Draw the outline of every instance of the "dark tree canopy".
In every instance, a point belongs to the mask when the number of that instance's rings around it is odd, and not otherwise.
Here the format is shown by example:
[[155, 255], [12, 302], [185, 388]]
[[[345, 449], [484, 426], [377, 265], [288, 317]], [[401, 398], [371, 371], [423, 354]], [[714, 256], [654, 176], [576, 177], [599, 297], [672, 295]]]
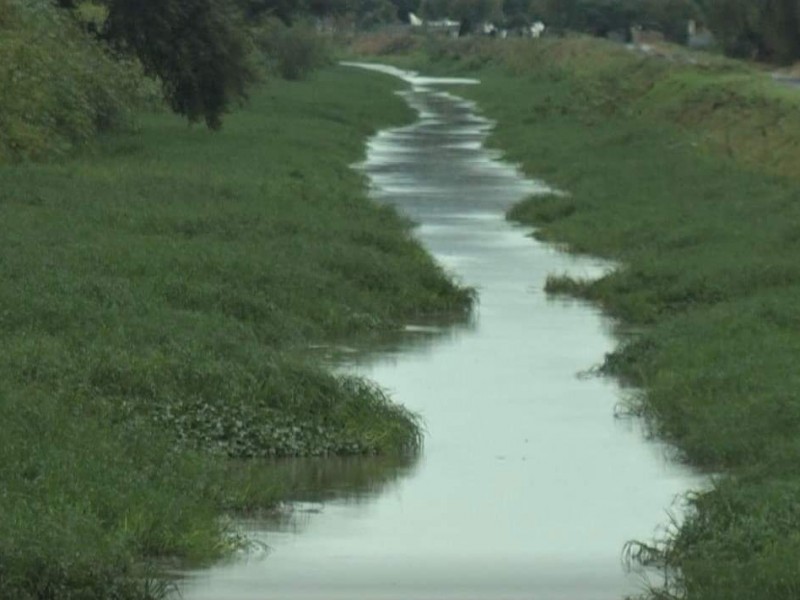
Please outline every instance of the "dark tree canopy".
[[682, 42], [686, 39], [688, 20], [698, 19], [702, 16], [695, 0], [532, 0], [525, 2], [518, 0], [506, 0], [506, 4], [513, 6], [527, 5], [533, 16], [543, 19], [551, 28], [559, 30], [573, 30], [603, 36], [613, 33], [627, 33], [633, 25], [639, 25], [661, 31], [672, 41]]
[[356, 0], [305, 0], [305, 9], [314, 15], [319, 17], [334, 16], [340, 16], [352, 11]]
[[107, 0], [109, 11], [106, 36], [120, 48], [134, 52], [139, 58], [147, 71], [162, 80], [166, 98], [174, 111], [185, 116], [192, 122], [204, 120], [211, 129], [220, 128], [222, 116], [232, 103], [245, 98], [248, 85], [256, 79], [256, 71], [251, 65], [248, 43], [234, 6], [225, 0]]
[[779, 63], [788, 63], [800, 59], [800, 1], [794, 0], [703, 0], [702, 5], [708, 18], [708, 22], [727, 54], [738, 57], [753, 58]]
[[421, 0], [392, 0], [392, 3], [396, 6], [397, 16], [402, 22], [408, 22], [409, 18], [409, 13], [418, 13], [420, 8]]
[[252, 20], [264, 17], [274, 17], [279, 19], [289, 26], [292, 23], [296, 14], [303, 11], [304, 5], [300, 0], [237, 0], [237, 4], [241, 9], [245, 18], [249, 20]]

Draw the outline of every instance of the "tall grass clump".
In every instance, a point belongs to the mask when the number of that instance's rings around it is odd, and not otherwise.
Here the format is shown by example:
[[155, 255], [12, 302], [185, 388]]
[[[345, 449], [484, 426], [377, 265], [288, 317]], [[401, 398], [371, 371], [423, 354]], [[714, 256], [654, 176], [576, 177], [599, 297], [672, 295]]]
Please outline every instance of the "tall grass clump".
[[97, 415], [91, 402], [66, 401], [39, 390], [4, 390], [0, 393], [3, 439], [0, 451], [3, 492], [0, 497], [0, 597], [17, 599], [157, 598], [149, 592], [155, 572], [142, 562], [143, 557], [182, 556], [204, 561], [221, 553], [222, 530], [215, 518], [212, 486], [200, 459], [174, 450], [157, 431], [136, 420], [111, 426]]
[[100, 43], [90, 38], [74, 17], [59, 10], [49, 0], [0, 0], [0, 163], [64, 155], [91, 139], [99, 132], [130, 124], [131, 112], [138, 102], [150, 93], [151, 85], [146, 82], [136, 62], [115, 60]]
[[414, 59], [439, 71], [472, 72], [484, 84], [459, 91], [475, 100], [498, 125], [491, 140], [528, 173], [567, 191], [568, 195], [530, 198], [511, 210], [510, 217], [536, 227], [536, 236], [580, 253], [589, 253], [615, 260], [620, 267], [596, 281], [554, 275], [547, 280], [548, 291], [590, 298], [634, 331], [605, 361], [603, 370], [641, 388], [632, 411], [645, 417], [652, 431], [673, 443], [687, 462], [717, 474], [709, 490], [690, 495], [687, 517], [657, 543], [628, 546], [633, 559], [664, 570], [666, 585], [653, 587], [646, 597], [664, 600], [785, 600], [800, 595], [800, 514], [797, 497], [800, 481], [800, 385], [796, 365], [800, 359], [798, 296], [800, 285], [798, 145], [795, 140], [800, 104], [796, 91], [782, 88], [765, 74], [742, 63], [665, 48], [649, 58], [604, 41], [572, 37], [533, 41], [486, 40], [466, 42], [436, 40], [436, 54]]

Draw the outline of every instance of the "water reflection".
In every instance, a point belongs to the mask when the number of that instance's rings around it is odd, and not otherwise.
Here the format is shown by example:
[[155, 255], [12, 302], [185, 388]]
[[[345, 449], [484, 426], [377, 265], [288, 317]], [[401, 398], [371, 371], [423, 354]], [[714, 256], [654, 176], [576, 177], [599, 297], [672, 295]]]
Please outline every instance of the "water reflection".
[[408, 455], [389, 457], [341, 457], [294, 459], [283, 459], [269, 462], [266, 466], [283, 487], [291, 491], [291, 496], [299, 502], [321, 503], [333, 499], [344, 500], [351, 503], [369, 502], [381, 494], [389, 492], [391, 487], [401, 478], [412, 475], [418, 460], [417, 456]]
[[418, 462], [418, 455], [404, 455], [384, 457], [342, 457], [286, 458], [251, 461], [241, 464], [231, 460], [230, 469], [242, 468], [251, 473], [263, 470], [268, 474], [269, 485], [273, 485], [282, 490], [293, 500], [273, 510], [265, 512], [258, 511], [238, 518], [236, 528], [248, 537], [251, 543], [245, 545], [233, 561], [244, 558], [261, 560], [271, 553], [270, 539], [273, 534], [300, 534], [307, 526], [313, 517], [324, 512], [325, 504], [333, 500], [355, 506], [371, 502], [383, 494], [390, 493], [402, 478], [412, 476]]
[[309, 348], [319, 361], [335, 370], [351, 370], [356, 366], [370, 363], [378, 356], [394, 355], [399, 356], [410, 353], [424, 354], [435, 350], [436, 346], [444, 340], [453, 341], [474, 331], [476, 324], [473, 318], [460, 316], [434, 319], [418, 319], [395, 331], [365, 336], [359, 340], [358, 346], [344, 345], [317, 345]]

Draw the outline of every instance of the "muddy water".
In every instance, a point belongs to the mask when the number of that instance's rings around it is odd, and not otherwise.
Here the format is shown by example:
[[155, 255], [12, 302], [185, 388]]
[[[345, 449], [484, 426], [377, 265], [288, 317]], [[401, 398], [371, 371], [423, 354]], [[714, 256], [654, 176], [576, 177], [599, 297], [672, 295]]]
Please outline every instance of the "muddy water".
[[657, 525], [665, 522], [675, 496], [700, 483], [687, 470], [667, 460], [664, 447], [646, 440], [636, 423], [612, 417], [621, 394], [612, 381], [578, 375], [599, 362], [614, 345], [609, 325], [595, 309], [580, 302], [547, 298], [541, 289], [549, 273], [599, 274], [604, 265], [568, 256], [533, 241], [525, 230], [504, 222], [504, 209], [527, 194], [543, 192], [544, 185], [523, 178], [512, 166], [499, 162], [482, 144], [491, 126], [469, 103], [441, 91], [437, 81], [387, 69], [410, 83], [404, 98], [421, 114], [415, 125], [382, 132], [372, 139], [363, 169], [373, 183], [375, 199], [393, 204], [419, 224], [416, 234], [441, 263], [465, 283], [478, 289], [481, 301], [473, 325], [436, 334], [430, 327], [409, 327], [408, 343], [387, 346], [350, 366], [389, 389], [395, 399], [421, 414], [426, 424], [426, 448], [416, 464], [347, 461], [295, 463], [296, 478], [310, 482], [308, 496], [282, 522], [250, 524], [251, 532], [262, 550], [190, 577], [182, 590], [186, 600], [289, 599], [349, 600], [366, 599], [486, 599], [587, 600], [618, 599], [641, 588], [641, 577], [624, 572], [620, 553], [627, 539], [650, 539]]

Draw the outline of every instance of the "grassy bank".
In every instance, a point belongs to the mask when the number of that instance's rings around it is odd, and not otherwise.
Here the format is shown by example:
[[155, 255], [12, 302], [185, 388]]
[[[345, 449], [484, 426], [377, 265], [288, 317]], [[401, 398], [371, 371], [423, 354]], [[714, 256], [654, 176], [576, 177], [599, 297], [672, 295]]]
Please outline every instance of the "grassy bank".
[[202, 561], [220, 555], [229, 545], [219, 514], [269, 504], [280, 494], [274, 476], [257, 465], [229, 468], [229, 458], [297, 455], [394, 453], [412, 450], [420, 443], [417, 420], [364, 380], [333, 375], [312, 362], [309, 347], [395, 329], [409, 319], [436, 314], [465, 315], [472, 295], [454, 285], [410, 236], [409, 225], [391, 210], [368, 202], [363, 179], [348, 167], [362, 156], [365, 137], [378, 127], [409, 119], [409, 110], [391, 92], [394, 81], [341, 68], [324, 71], [304, 83], [274, 81], [254, 95], [248, 108], [230, 117], [217, 135], [165, 114], [140, 117], [140, 131], [106, 137], [81, 156], [58, 163], [0, 167], [0, 272], [5, 283], [0, 289], [0, 481], [0, 597], [22, 599], [157, 598], [161, 590], [151, 577], [153, 562], [175, 559]]
[[622, 267], [598, 281], [577, 281], [554, 274], [547, 283], [551, 292], [576, 294], [593, 300], [639, 332], [606, 359], [604, 369], [641, 389], [630, 407], [647, 418], [655, 432], [673, 442], [691, 463], [721, 474], [711, 491], [693, 497], [691, 514], [681, 529], [640, 556], [665, 568], [671, 576], [668, 587], [651, 592], [653, 598], [786, 600], [800, 596], [800, 391], [796, 365], [800, 356], [798, 297], [800, 293], [800, 195], [799, 92], [773, 84], [768, 75], [742, 64], [679, 52], [651, 58], [602, 41], [577, 38], [534, 42], [505, 40], [427, 41], [402, 61], [428, 70], [476, 74], [484, 84], [460, 92], [476, 100], [485, 113], [499, 123], [491, 141], [530, 174], [566, 190], [566, 195], [530, 199], [513, 210], [509, 217], [535, 226], [538, 237], [619, 261]]

